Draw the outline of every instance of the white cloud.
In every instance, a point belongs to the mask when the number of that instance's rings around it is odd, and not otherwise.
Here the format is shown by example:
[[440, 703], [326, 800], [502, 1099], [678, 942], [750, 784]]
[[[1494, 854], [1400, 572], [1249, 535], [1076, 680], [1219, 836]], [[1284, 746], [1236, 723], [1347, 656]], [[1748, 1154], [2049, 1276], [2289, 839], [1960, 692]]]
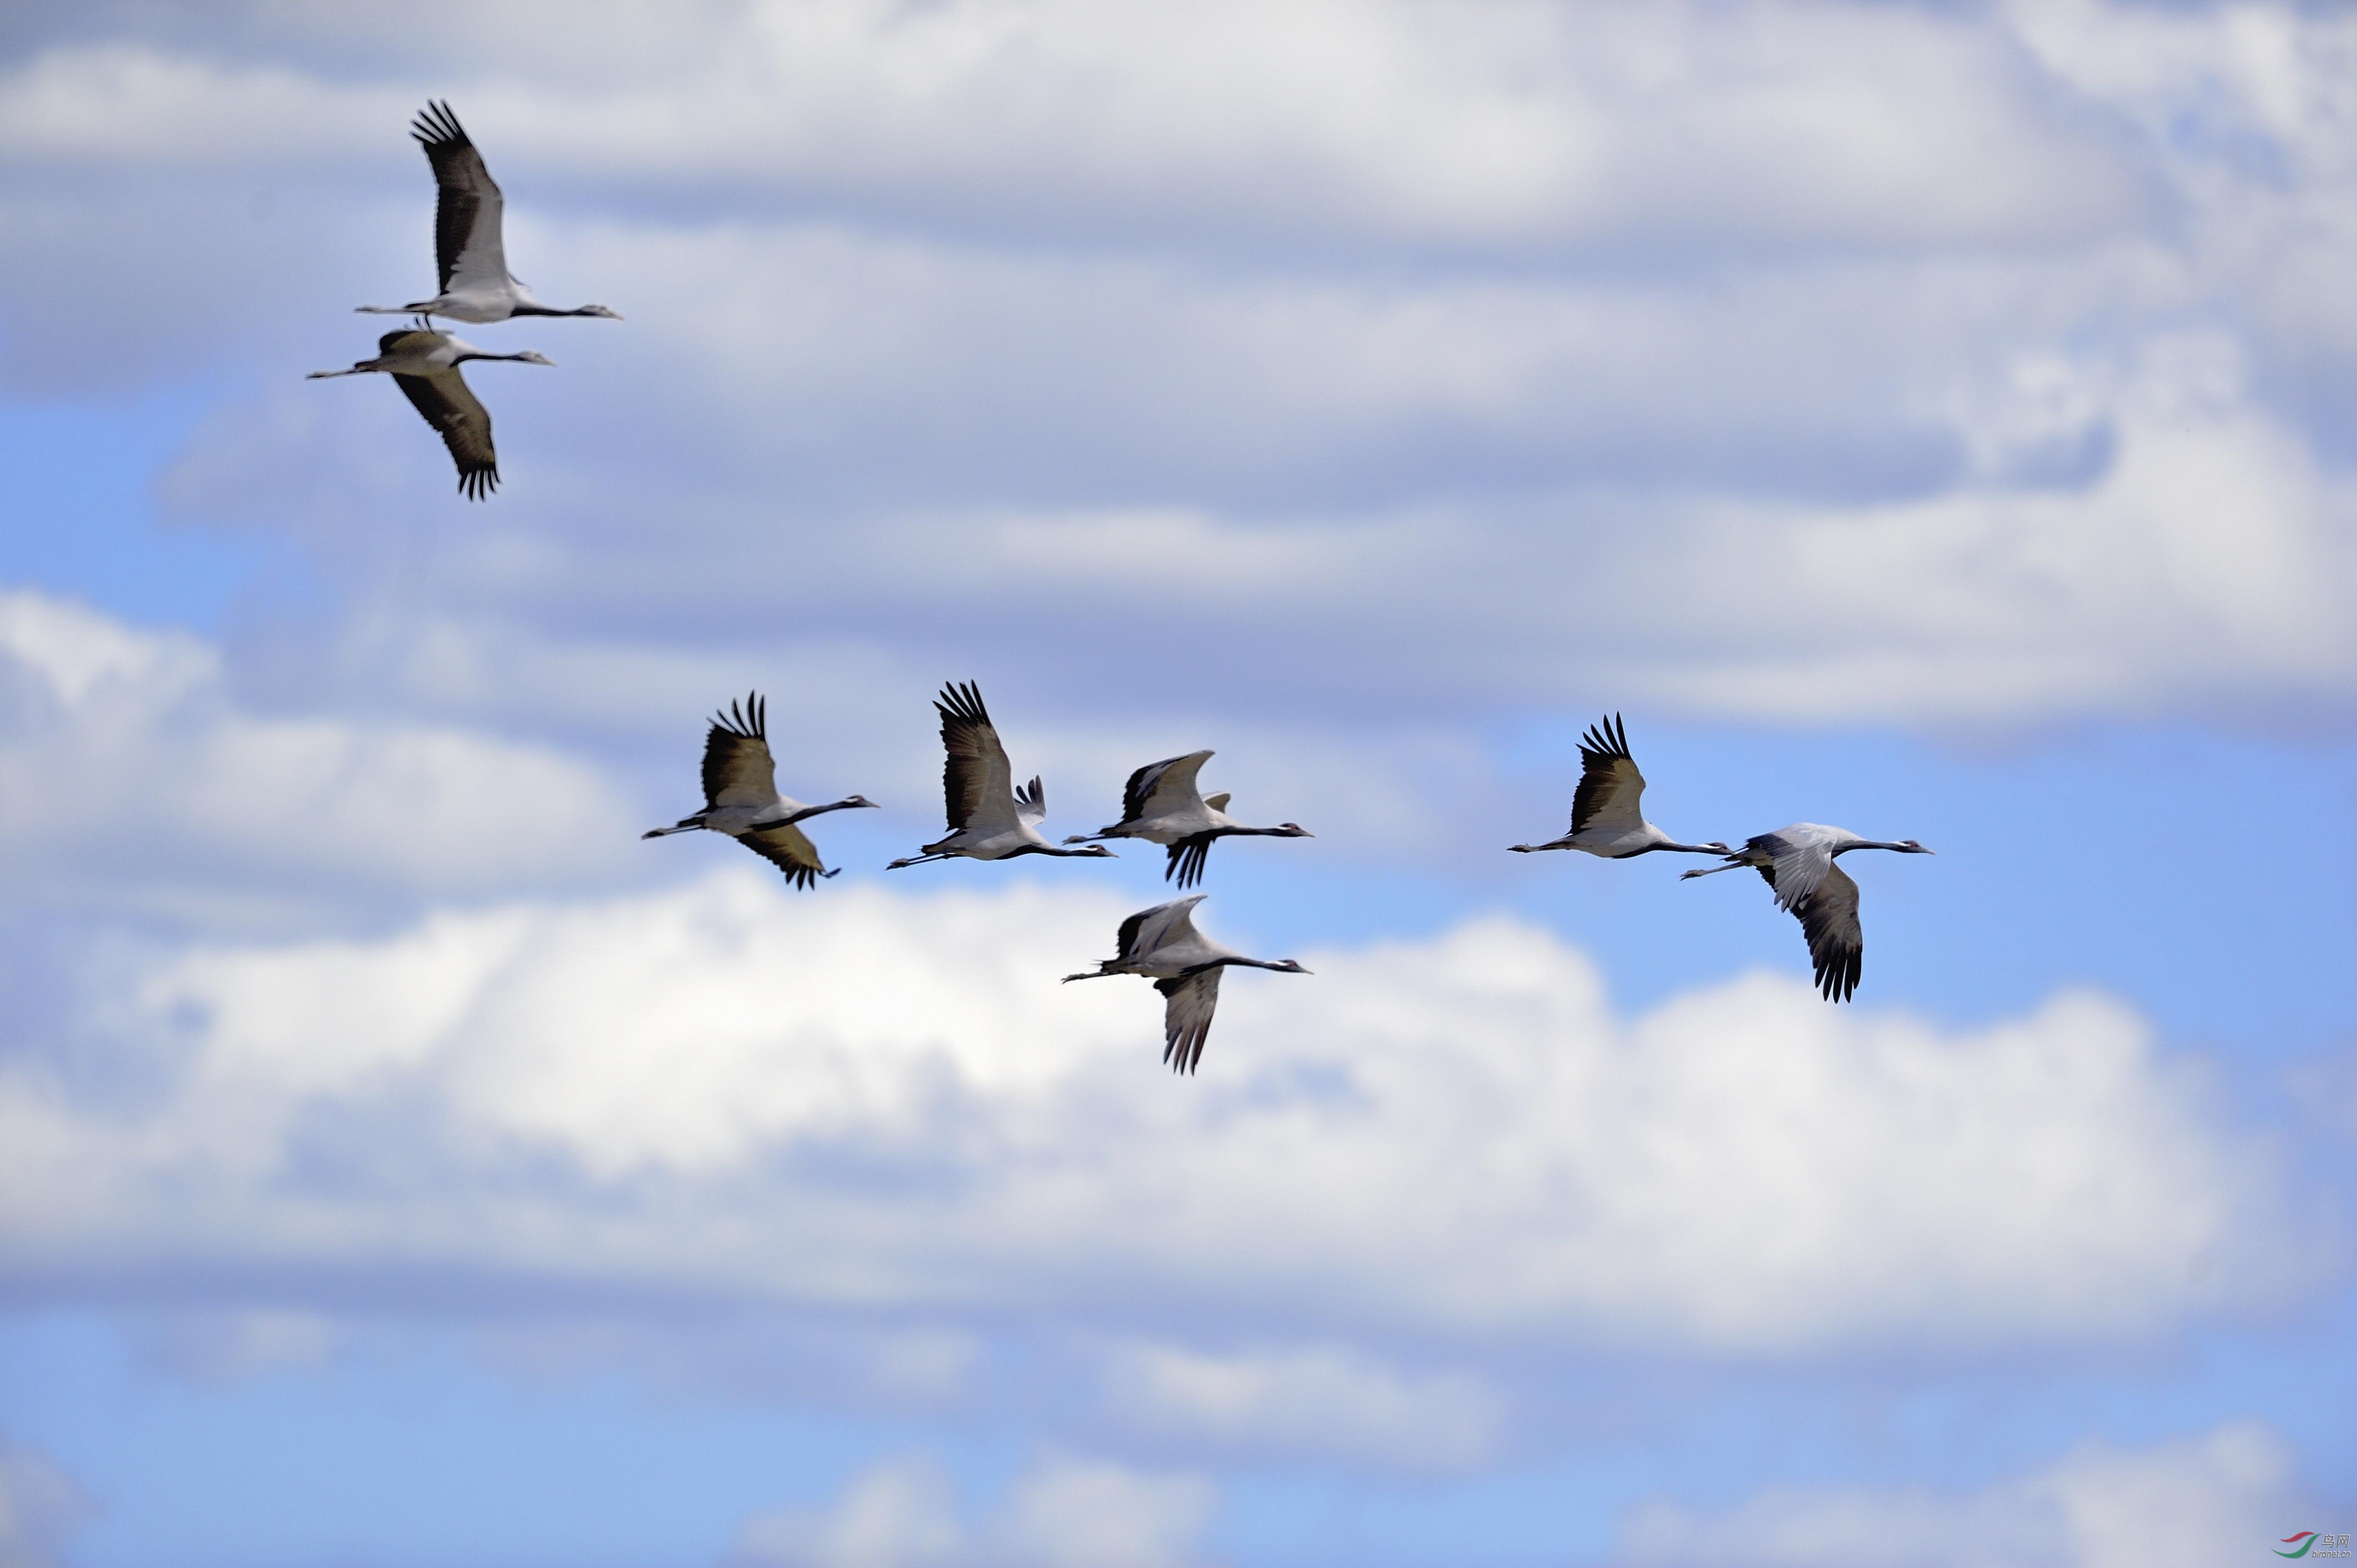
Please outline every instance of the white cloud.
[[747, 1568], [1174, 1568], [1197, 1560], [1192, 1547], [1212, 1503], [1210, 1486], [1190, 1477], [1143, 1473], [1104, 1462], [1063, 1458], [1041, 1460], [1017, 1478], [994, 1509], [972, 1520], [962, 1517], [952, 1483], [936, 1464], [916, 1457], [881, 1463], [854, 1479], [832, 1507], [822, 1510], [790, 1509], [755, 1519], [742, 1531], [737, 1561]]
[[[2227, 328], [2190, 326], [2204, 283], [2148, 246], [2053, 266], [1868, 263], [1758, 279], [1696, 295], [1682, 283], [1215, 277], [1132, 261], [958, 252], [838, 234], [750, 230], [707, 236], [609, 234], [592, 271], [655, 284], [674, 259], [710, 314], [584, 345], [586, 380], [515, 389], [521, 462], [500, 514], [436, 540], [447, 568], [424, 583], [397, 570], [393, 535], [350, 529], [337, 471], [420, 462], [418, 487], [447, 489], [430, 436], [390, 393], [328, 410], [300, 388], [222, 413], [168, 487], [191, 508], [287, 529], [329, 563], [358, 601], [332, 666], [339, 678], [455, 716], [481, 713], [489, 688], [537, 703], [553, 684], [617, 703], [759, 646], [931, 686], [930, 663], [984, 646], [1044, 677], [1087, 642], [1103, 679], [1159, 690], [1172, 643], [1223, 698], [1411, 718], [1635, 696], [1706, 714], [1933, 725], [2346, 703], [2357, 688], [2357, 639], [2332, 590], [2357, 576], [2357, 490], [2270, 389], [2264, 354]], [[2125, 308], [2153, 321], [2126, 340], [2083, 340], [2090, 322]], [[288, 449], [311, 451], [310, 479], [286, 478]], [[791, 472], [787, 527], [768, 492]]]
[[[1723, 651], [1663, 683], [1692, 703], [1810, 719], [1871, 714], [1986, 719], [2089, 711], [2147, 713], [2265, 692], [2279, 702], [2307, 693], [2343, 702], [2357, 690], [2357, 633], [2345, 611], [2344, 585], [2357, 580], [2357, 486], [2320, 467], [2306, 446], [2247, 402], [2234, 349], [2213, 338], [2156, 344], [2148, 360], [2106, 403], [2116, 448], [2102, 474], [2082, 489], [1970, 491], [1890, 507], [1772, 516], [1735, 511], [1705, 536], [1721, 569], [1696, 585], [1688, 607], [1717, 621]], [[2085, 427], [2087, 392], [2050, 370], [2031, 409], [1990, 419], [1987, 445], [1998, 448], [2061, 423]]]
[[[2357, 649], [2328, 591], [2353, 570], [2341, 389], [2357, 389], [2357, 314], [2334, 304], [2357, 248], [2339, 24], [2278, 10], [2072, 6], [1972, 16], [1807, 5], [1708, 7], [1387, 6], [1152, 10], [1019, 5], [698, 11], [662, 38], [621, 14], [525, 51], [458, 96], [509, 182], [513, 253], [545, 293], [618, 303], [629, 324], [538, 323], [531, 338], [565, 367], [493, 388], [510, 483], [493, 509], [458, 504], [434, 440], [388, 388], [291, 380], [362, 346], [348, 304], [416, 292], [426, 249], [425, 170], [396, 132], [414, 93], [375, 59], [404, 29], [253, 14], [200, 48], [163, 30], [56, 46], [0, 77], [0, 124], [14, 128], [0, 261], [26, 297], [104, 299], [13, 324], [6, 348], [30, 385], [226, 361], [287, 379], [227, 393], [164, 486], [169, 506], [288, 534], [357, 602], [339, 675], [454, 718], [567, 667], [623, 700], [781, 636], [881, 669], [920, 647], [987, 645], [1045, 669], [1085, 639], [1134, 679], [1183, 638], [1212, 684], [1451, 714], [1632, 694], [1700, 713], [1934, 724], [2331, 703], [2357, 690]], [[255, 275], [285, 276], [286, 310], [253, 325], [218, 307]], [[160, 222], [210, 236], [160, 275], [137, 238]], [[422, 515], [443, 571], [399, 571]], [[524, 36], [551, 13], [523, 9], [490, 24]]]
[[85, 1491], [50, 1459], [32, 1448], [0, 1442], [0, 1568], [62, 1568], [69, 1541], [95, 1511]]
[[1334, 1457], [1353, 1463], [1421, 1470], [1449, 1470], [1475, 1466], [1490, 1456], [1502, 1435], [1506, 1401], [1477, 1379], [1455, 1373], [1411, 1374], [1356, 1352], [1331, 1348], [1220, 1354], [1146, 1342], [1113, 1347], [1104, 1355], [1103, 1402], [1108, 1416], [1139, 1436], [1196, 1445], [1219, 1453]]
[[1899, 1490], [1795, 1488], [1764, 1490], [1731, 1511], [1711, 1517], [1661, 1503], [1641, 1508], [1626, 1523], [1621, 1560], [1631, 1565], [1705, 1561], [1746, 1568], [1867, 1568], [1896, 1562], [1941, 1568], [2202, 1568], [2251, 1559], [2304, 1525], [2296, 1511], [2288, 1446], [2259, 1423], [2241, 1421], [2193, 1438], [2134, 1450], [2092, 1442], [2046, 1468], [1968, 1493], [1917, 1488]]
[[[504, 49], [474, 33], [491, 70], [449, 89], [505, 178], [521, 167], [545, 186], [593, 178], [609, 188], [759, 191], [956, 223], [1168, 237], [1214, 220], [1231, 232], [1522, 247], [1737, 235], [1791, 243], [2039, 242], [2103, 231], [2140, 211], [2145, 178], [2122, 140], [2063, 103], [2000, 31], [1921, 14], [1791, 3], [1740, 10], [1500, 4], [1436, 12], [1406, 4], [1199, 5], [1181, 12], [1049, 0], [909, 8], [875, 3], [687, 12], [673, 36], [651, 39], [623, 7], [511, 7], [490, 27], [518, 35]], [[20, 159], [302, 166], [375, 124], [383, 144], [408, 107], [387, 83], [425, 23], [226, 28], [210, 48], [174, 51], [140, 38], [53, 46], [0, 83], [0, 126]], [[331, 34], [339, 70], [319, 70], [305, 32]]]
[[[898, 895], [871, 885], [791, 897], [753, 870], [652, 896], [443, 914], [387, 940], [200, 947], [88, 1007], [87, 1024], [157, 1080], [146, 1096], [93, 1101], [28, 1059], [0, 1074], [1, 1192], [0, 1222], [22, 1270], [137, 1278], [168, 1257], [244, 1276], [266, 1297], [290, 1272], [490, 1272], [814, 1307], [853, 1305], [952, 1323], [985, 1305], [1079, 1317], [1138, 1305], [1308, 1343], [1382, 1329], [1475, 1347], [1498, 1335], [1784, 1356], [1888, 1340], [1957, 1346], [2135, 1336], [2293, 1288], [2276, 1263], [2298, 1240], [2263, 1155], [2213, 1121], [2190, 1065], [2158, 1057], [2144, 1023], [2112, 1001], [2064, 994], [2021, 1019], [1950, 1035], [1891, 1013], [1829, 1009], [1796, 979], [1740, 979], [1622, 1020], [1582, 955], [1523, 926], [1482, 920], [1431, 940], [1305, 954], [1313, 978], [1242, 975], [1228, 986], [1200, 1079], [1175, 1080], [1158, 1065], [1159, 1003], [1145, 986], [1058, 986], [1104, 948], [1126, 904], [1097, 892]], [[1246, 947], [1286, 954], [1282, 936], [1243, 930], [1214, 903], [1208, 925]]]
[[573, 885], [610, 871], [634, 835], [618, 797], [597, 775], [556, 754], [441, 726], [263, 714], [241, 703], [213, 647], [183, 633], [138, 630], [70, 603], [25, 590], [0, 593], [0, 840], [11, 861], [8, 897], [19, 905], [163, 912], [199, 918], [266, 918], [353, 895], [479, 895], [534, 882]]

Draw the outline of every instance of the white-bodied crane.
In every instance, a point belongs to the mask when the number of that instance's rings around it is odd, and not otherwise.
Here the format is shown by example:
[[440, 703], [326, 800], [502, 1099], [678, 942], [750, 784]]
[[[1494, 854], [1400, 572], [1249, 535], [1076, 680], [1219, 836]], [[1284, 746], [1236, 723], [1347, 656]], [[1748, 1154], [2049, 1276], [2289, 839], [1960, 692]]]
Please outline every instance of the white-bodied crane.
[[1203, 938], [1191, 922], [1191, 912], [1208, 895], [1195, 894], [1130, 915], [1118, 928], [1116, 957], [1100, 961], [1096, 970], [1064, 976], [1064, 982], [1127, 974], [1150, 978], [1166, 999], [1164, 1062], [1178, 1073], [1194, 1073], [1217, 1004], [1222, 969], [1229, 967], [1251, 967], [1287, 973], [1311, 973], [1294, 960], [1258, 960], [1238, 954]]
[[1641, 801], [1646, 782], [1630, 753], [1622, 723], [1617, 714], [1590, 727], [1580, 742], [1583, 774], [1576, 789], [1569, 831], [1563, 836], [1542, 844], [1519, 843], [1508, 847], [1516, 854], [1574, 849], [1606, 858], [1628, 858], [1655, 851], [1724, 854], [1729, 846], [1718, 842], [1693, 844], [1676, 842], [1641, 816]]
[[466, 384], [458, 368], [466, 362], [507, 361], [549, 366], [554, 362], [532, 350], [503, 354], [487, 352], [451, 335], [422, 326], [382, 335], [378, 356], [343, 370], [310, 372], [307, 380], [378, 372], [388, 373], [425, 420], [439, 433], [457, 467], [459, 491], [472, 499], [484, 499], [498, 486], [499, 477], [490, 414]]
[[472, 324], [494, 323], [522, 316], [620, 318], [618, 313], [599, 304], [563, 309], [542, 304], [508, 271], [502, 240], [503, 198], [480, 156], [446, 102], [430, 102], [413, 123], [412, 133], [428, 156], [438, 188], [436, 236], [440, 292], [432, 298], [398, 306], [360, 306], [363, 313], [438, 316]]
[[1216, 839], [1228, 836], [1314, 837], [1297, 823], [1286, 822], [1275, 827], [1250, 827], [1225, 814], [1229, 793], [1202, 797], [1196, 783], [1200, 766], [1215, 753], [1208, 748], [1142, 767], [1131, 775], [1125, 788], [1122, 821], [1092, 834], [1069, 836], [1064, 843], [1075, 844], [1118, 837], [1136, 838], [1168, 847], [1166, 878], [1183, 890], [1200, 882], [1210, 846]]
[[1059, 847], [1038, 831], [1046, 815], [1044, 787], [1037, 775], [1026, 787], [1014, 788], [1010, 763], [974, 683], [947, 684], [936, 703], [946, 758], [943, 776], [948, 834], [914, 855], [889, 862], [888, 868], [896, 869], [936, 860], [963, 858], [990, 861], [1033, 854], [1071, 857], [1113, 857], [1113, 852], [1100, 845], [1075, 848]]
[[1913, 840], [1896, 842], [1869, 841], [1841, 828], [1804, 822], [1748, 839], [1741, 848], [1727, 854], [1725, 865], [1684, 872], [1682, 880], [1750, 865], [1770, 885], [1777, 905], [1801, 920], [1813, 961], [1815, 983], [1825, 999], [1837, 1003], [1850, 999], [1862, 972], [1863, 937], [1858, 916], [1858, 887], [1835, 863], [1838, 856], [1857, 849], [1877, 849], [1910, 854], [1934, 854]]
[[641, 836], [648, 839], [702, 829], [726, 834], [779, 867], [790, 884], [807, 888], [837, 872], [824, 867], [815, 846], [798, 824], [819, 814], [845, 809], [873, 808], [877, 804], [856, 793], [826, 804], [806, 805], [780, 794], [776, 788], [773, 758], [766, 733], [766, 702], [757, 692], [711, 721], [701, 770], [706, 808], [670, 827], [651, 830]]

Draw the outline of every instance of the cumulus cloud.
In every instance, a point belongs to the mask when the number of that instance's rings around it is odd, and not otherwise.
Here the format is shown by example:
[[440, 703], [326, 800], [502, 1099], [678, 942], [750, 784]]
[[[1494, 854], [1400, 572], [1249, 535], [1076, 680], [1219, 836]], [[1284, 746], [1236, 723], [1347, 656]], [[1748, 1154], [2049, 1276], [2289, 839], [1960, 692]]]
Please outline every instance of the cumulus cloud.
[[[2280, 703], [2302, 692], [2341, 704], [2357, 687], [2357, 634], [2345, 613], [2344, 585], [2357, 579], [2357, 486], [2320, 467], [2306, 446], [2246, 401], [2231, 344], [2200, 339], [2160, 344], [2108, 404], [2108, 460], [2091, 482], [2066, 489], [1971, 491], [1888, 508], [1787, 515], [1765, 530], [1756, 516], [1728, 516], [1707, 535], [1726, 575], [1694, 596], [1725, 626], [1749, 624], [1754, 635], [1721, 633], [1721, 650], [1671, 682], [1695, 701], [1794, 716], [1924, 713], [1977, 719], [2090, 709], [2150, 713], [2200, 695], [2216, 703], [2263, 691]], [[2026, 444], [1992, 418], [1989, 446], [2030, 446], [2072, 406], [2065, 376], [2032, 403]], [[1821, 639], [1806, 628], [1839, 622], [1841, 629]]]
[[[984, 1307], [1120, 1322], [1173, 1344], [1249, 1322], [1285, 1340], [1399, 1332], [1471, 1348], [1501, 1337], [1802, 1356], [1878, 1339], [1948, 1346], [2141, 1335], [2289, 1288], [2268, 1260], [2298, 1239], [2265, 1157], [2212, 1116], [2191, 1064], [2159, 1056], [2142, 1020], [2100, 996], [2060, 995], [2026, 1017], [1953, 1034], [1892, 1013], [1828, 1009], [1797, 979], [1739, 979], [1620, 1018], [1587, 959], [1543, 933], [1491, 919], [1425, 941], [1307, 953], [1313, 978], [1244, 976], [1228, 987], [1200, 1079], [1173, 1081], [1158, 1064], [1159, 1002], [1145, 987], [1056, 985], [1103, 948], [1125, 906], [1097, 892], [895, 895], [871, 886], [792, 897], [750, 870], [651, 896], [441, 913], [389, 939], [203, 946], [87, 1004], [80, 1026], [148, 1069], [146, 1093], [95, 1099], [28, 1058], [0, 1075], [5, 1227], [20, 1272], [130, 1281], [195, 1265], [268, 1296], [304, 1280], [512, 1276], [596, 1294], [660, 1289], [720, 1301], [883, 1308], [948, 1322]], [[1303, 1388], [1347, 1380], [1337, 1363], [1279, 1359], [1260, 1366], [1149, 1358], [1130, 1367], [1173, 1420], [1213, 1426], [1240, 1408], [1297, 1409]], [[1356, 1380], [1369, 1406], [1453, 1401], [1468, 1445], [1482, 1429], [1478, 1398]]]
[[1641, 1509], [1627, 1520], [1620, 1560], [1633, 1565], [1705, 1561], [1761, 1568], [1863, 1568], [1899, 1561], [1931, 1568], [1971, 1568], [1999, 1563], [2017, 1568], [2193, 1568], [2251, 1559], [2298, 1527], [2288, 1444], [2262, 1423], [2244, 1420], [2191, 1438], [2136, 1449], [2093, 1442], [2043, 1469], [1973, 1491], [1791, 1488], [1762, 1491], [1730, 1511], [1711, 1516], [1658, 1503]]
[[[0, 839], [11, 859], [8, 900], [27, 906], [214, 918], [272, 918], [340, 897], [478, 896], [539, 880], [576, 884], [613, 865], [631, 837], [630, 822], [612, 788], [582, 765], [548, 751], [439, 726], [258, 712], [241, 701], [214, 647], [187, 634], [138, 629], [69, 602], [23, 589], [0, 594]], [[530, 802], [531, 831], [516, 831], [520, 803]]]
[[1193, 1548], [1212, 1500], [1209, 1485], [1190, 1477], [1144, 1473], [1104, 1462], [1068, 1458], [1041, 1460], [1017, 1477], [993, 1509], [971, 1520], [962, 1513], [951, 1481], [936, 1464], [917, 1456], [882, 1463], [856, 1477], [829, 1509], [783, 1510], [750, 1520], [741, 1533], [737, 1561], [741, 1568], [1173, 1568], [1200, 1560]]

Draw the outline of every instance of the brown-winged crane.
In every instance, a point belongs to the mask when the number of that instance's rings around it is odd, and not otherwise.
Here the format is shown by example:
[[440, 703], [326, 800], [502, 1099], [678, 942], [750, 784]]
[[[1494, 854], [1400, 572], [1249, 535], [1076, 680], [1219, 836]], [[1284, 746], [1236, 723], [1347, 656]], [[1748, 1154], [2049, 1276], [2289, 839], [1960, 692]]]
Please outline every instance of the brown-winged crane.
[[1682, 880], [1750, 865], [1770, 885], [1777, 905], [1801, 920], [1813, 961], [1815, 983], [1825, 999], [1838, 1003], [1851, 998], [1862, 972], [1863, 937], [1857, 912], [1859, 893], [1856, 883], [1834, 863], [1838, 856], [1857, 849], [1878, 849], [1908, 854], [1934, 854], [1913, 840], [1896, 842], [1869, 841], [1841, 828], [1804, 822], [1748, 839], [1742, 848], [1727, 854], [1725, 865], [1684, 872]]
[[1215, 754], [1207, 748], [1143, 767], [1132, 773], [1125, 789], [1122, 820], [1092, 834], [1067, 837], [1065, 843], [1075, 844], [1118, 837], [1136, 838], [1168, 847], [1166, 878], [1183, 889], [1200, 883], [1209, 849], [1216, 839], [1228, 836], [1314, 837], [1297, 823], [1286, 822], [1275, 827], [1251, 827], [1227, 815], [1224, 810], [1231, 797], [1224, 792], [1206, 798], [1200, 793], [1197, 779], [1200, 767]]
[[621, 318], [617, 312], [597, 304], [565, 309], [544, 305], [508, 271], [503, 246], [503, 197], [479, 154], [446, 102], [430, 102], [413, 123], [412, 133], [427, 156], [438, 187], [436, 233], [439, 291], [435, 297], [398, 306], [360, 306], [361, 313], [437, 316], [472, 324], [495, 323], [521, 316]]
[[1116, 957], [1099, 961], [1097, 969], [1064, 976], [1064, 982], [1127, 974], [1150, 978], [1166, 999], [1164, 1061], [1177, 1073], [1194, 1073], [1217, 1004], [1222, 969], [1251, 966], [1284, 973], [1311, 973], [1294, 960], [1259, 960], [1238, 954], [1202, 937], [1193, 925], [1190, 913], [1208, 895], [1196, 894], [1132, 914], [1118, 927]]
[[490, 414], [465, 382], [459, 368], [467, 362], [502, 361], [550, 365], [554, 362], [532, 350], [505, 354], [489, 353], [450, 335], [424, 327], [384, 334], [380, 339], [380, 354], [344, 370], [312, 372], [306, 379], [322, 379], [371, 372], [388, 373], [425, 420], [439, 433], [457, 467], [459, 491], [472, 499], [482, 500], [498, 486], [499, 477]]
[[948, 683], [935, 702], [946, 758], [943, 778], [948, 833], [916, 854], [888, 863], [890, 870], [952, 857], [996, 861], [1030, 854], [1071, 857], [1112, 857], [1114, 853], [1101, 845], [1070, 848], [1055, 845], [1038, 830], [1046, 814], [1044, 786], [1038, 776], [1021, 788], [1013, 786], [1011, 764], [974, 683]]
[[651, 830], [641, 836], [649, 839], [701, 829], [726, 834], [779, 867], [791, 884], [806, 888], [838, 873], [824, 866], [815, 846], [798, 824], [816, 815], [845, 809], [873, 808], [877, 804], [856, 793], [828, 804], [806, 805], [781, 795], [776, 788], [773, 759], [766, 732], [766, 702], [757, 692], [710, 722], [702, 767], [705, 809], [669, 827]]
[[1569, 832], [1555, 840], [1537, 844], [1521, 843], [1509, 846], [1513, 853], [1533, 853], [1554, 850], [1577, 850], [1606, 858], [1628, 858], [1656, 851], [1701, 854], [1727, 854], [1729, 846], [1717, 842], [1696, 844], [1677, 842], [1641, 816], [1641, 802], [1646, 782], [1629, 751], [1624, 726], [1617, 714], [1591, 726], [1581, 739], [1582, 776], [1576, 789]]

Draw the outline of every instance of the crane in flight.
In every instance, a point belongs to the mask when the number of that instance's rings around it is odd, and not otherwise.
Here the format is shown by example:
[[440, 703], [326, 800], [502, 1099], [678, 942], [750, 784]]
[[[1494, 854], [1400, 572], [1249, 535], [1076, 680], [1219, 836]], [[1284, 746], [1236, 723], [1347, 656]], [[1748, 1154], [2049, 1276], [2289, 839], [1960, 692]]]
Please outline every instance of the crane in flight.
[[1150, 978], [1165, 999], [1165, 1063], [1180, 1074], [1194, 1073], [1217, 1004], [1222, 970], [1231, 967], [1251, 967], [1287, 973], [1309, 974], [1297, 961], [1251, 959], [1208, 940], [1192, 926], [1191, 912], [1208, 895], [1195, 894], [1130, 915], [1118, 928], [1116, 957], [1099, 961], [1097, 969], [1064, 976], [1064, 982], [1127, 974]]
[[1856, 849], [1878, 849], [1907, 854], [1934, 854], [1915, 841], [1886, 842], [1867, 840], [1844, 829], [1803, 822], [1748, 839], [1742, 848], [1727, 854], [1725, 865], [1684, 872], [1684, 880], [1749, 865], [1757, 869], [1770, 886], [1777, 905], [1800, 918], [1813, 961], [1815, 983], [1824, 999], [1838, 1003], [1851, 998], [1862, 972], [1863, 937], [1857, 912], [1859, 891], [1854, 881], [1835, 864], [1837, 857]]
[[994, 861], [1027, 854], [1045, 854], [1068, 857], [1114, 857], [1104, 846], [1060, 847], [1042, 835], [1038, 825], [1046, 818], [1044, 786], [1037, 775], [1027, 786], [1014, 787], [1010, 763], [974, 683], [948, 683], [935, 703], [946, 757], [943, 778], [948, 832], [942, 839], [922, 846], [918, 854], [888, 862], [888, 870], [953, 857]]
[[1717, 842], [1695, 844], [1676, 842], [1641, 816], [1641, 801], [1646, 782], [1629, 750], [1624, 725], [1617, 714], [1591, 726], [1581, 739], [1582, 776], [1576, 789], [1569, 831], [1559, 838], [1539, 844], [1521, 843], [1508, 847], [1516, 854], [1573, 849], [1607, 858], [1627, 858], [1656, 851], [1725, 854], [1729, 846]]
[[1314, 837], [1297, 823], [1286, 822], [1275, 827], [1251, 827], [1225, 814], [1230, 794], [1200, 795], [1197, 781], [1200, 766], [1215, 753], [1208, 748], [1142, 767], [1130, 775], [1125, 789], [1122, 820], [1092, 834], [1067, 837], [1066, 844], [1077, 844], [1117, 837], [1135, 838], [1168, 847], [1166, 877], [1182, 890], [1200, 882], [1210, 846], [1216, 839], [1228, 836]]
[[344, 370], [310, 372], [306, 379], [321, 379], [372, 372], [387, 373], [429, 424], [439, 433], [457, 467], [459, 491], [470, 499], [482, 500], [498, 486], [499, 477], [490, 414], [465, 382], [459, 368], [467, 362], [507, 361], [550, 366], [554, 362], [532, 350], [505, 354], [489, 353], [451, 335], [435, 330], [422, 318], [418, 328], [388, 333], [380, 338], [380, 354]]
[[425, 148], [437, 185], [436, 242], [440, 291], [434, 297], [398, 306], [360, 306], [362, 313], [436, 316], [472, 324], [497, 323], [518, 316], [622, 317], [600, 304], [565, 309], [544, 305], [509, 272], [503, 247], [503, 197], [479, 152], [446, 102], [430, 102], [413, 123], [412, 134]]
[[641, 836], [650, 839], [698, 829], [726, 833], [777, 866], [791, 884], [806, 889], [838, 872], [825, 867], [813, 843], [798, 824], [819, 814], [845, 809], [873, 808], [877, 804], [856, 793], [826, 804], [806, 805], [781, 795], [776, 788], [773, 758], [766, 735], [766, 702], [757, 692], [710, 722], [702, 767], [705, 809], [668, 827], [651, 830]]

